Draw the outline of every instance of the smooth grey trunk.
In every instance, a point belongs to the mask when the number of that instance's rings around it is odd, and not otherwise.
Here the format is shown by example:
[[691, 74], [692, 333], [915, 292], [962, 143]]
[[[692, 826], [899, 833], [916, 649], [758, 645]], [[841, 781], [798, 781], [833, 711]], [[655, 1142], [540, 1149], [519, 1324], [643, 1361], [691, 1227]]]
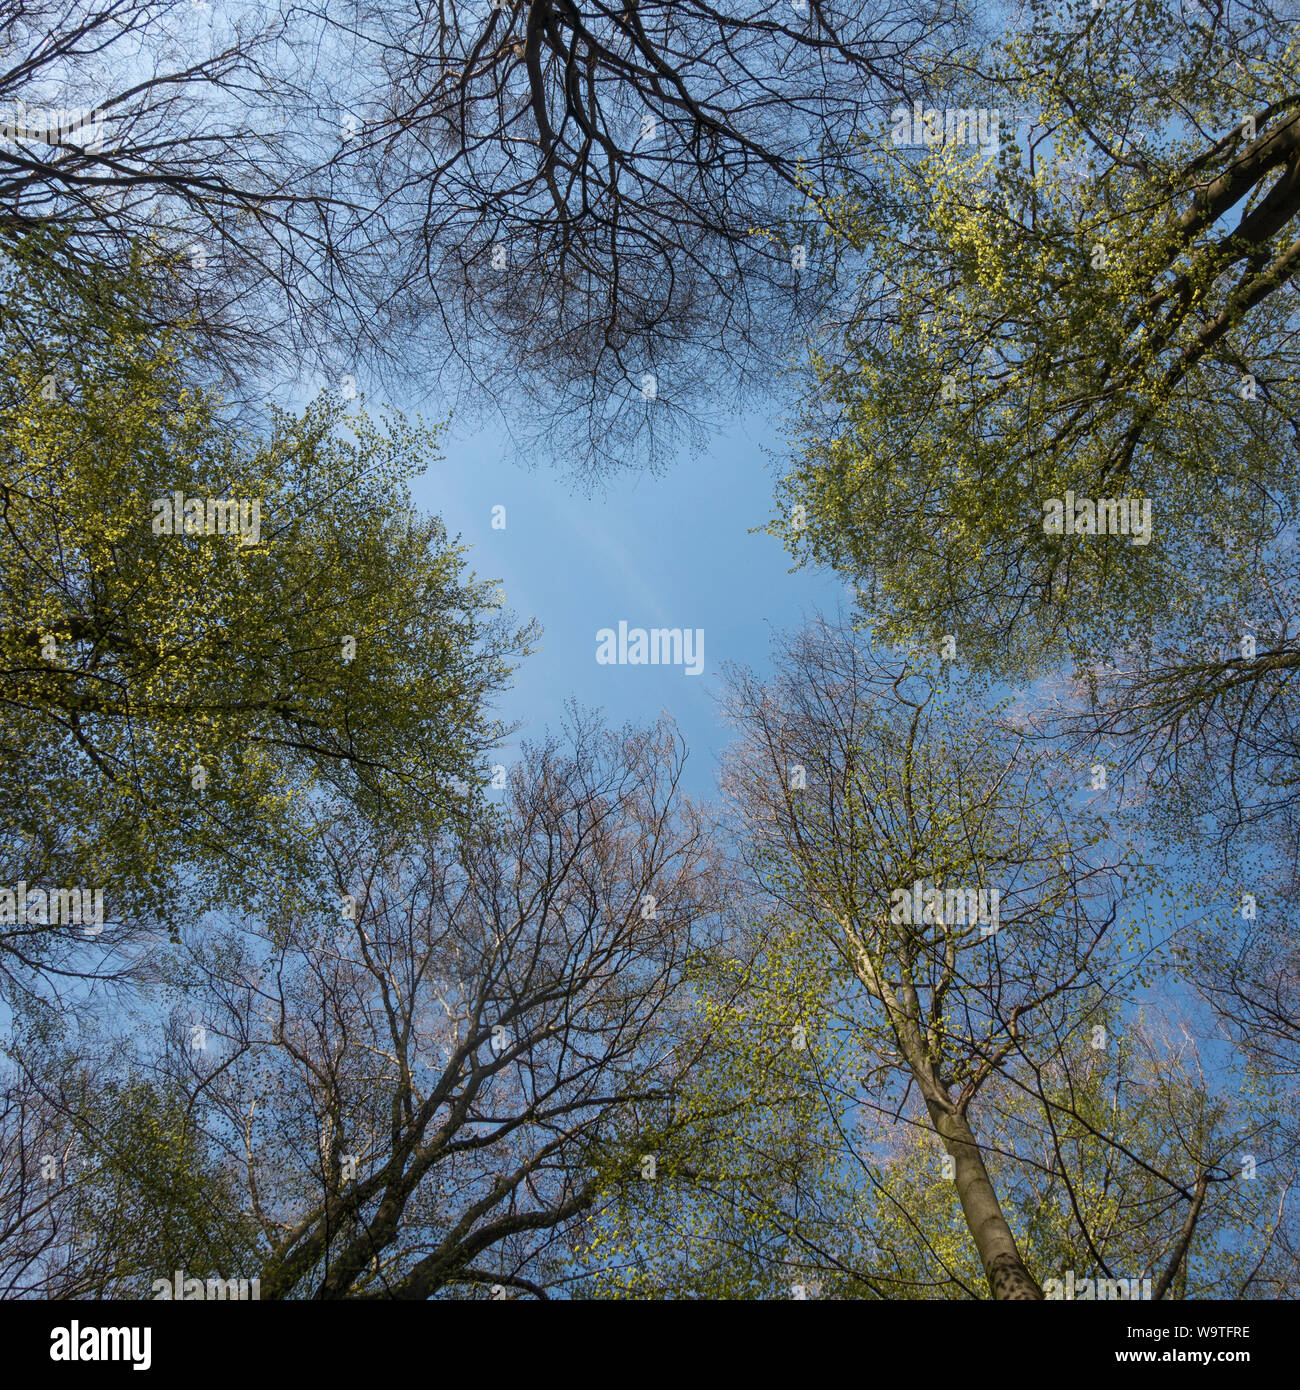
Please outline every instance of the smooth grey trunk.
[[915, 987], [908, 979], [895, 990], [878, 970], [851, 919], [842, 919], [859, 979], [869, 994], [884, 1006], [905, 1061], [916, 1082], [933, 1123], [954, 1163], [954, 1180], [969, 1231], [974, 1239], [994, 1300], [1044, 1300], [1044, 1293], [1023, 1262], [984, 1163], [981, 1150], [963, 1111], [954, 1102], [935, 1065], [933, 1041], [922, 1024], [920, 1004]]
[[927, 1107], [937, 1130], [954, 1162], [954, 1180], [967, 1224], [978, 1250], [993, 1297], [997, 1300], [1043, 1300], [1043, 1291], [1024, 1264], [987, 1172], [978, 1143], [964, 1116], [942, 1106], [940, 1102], [927, 1098]]

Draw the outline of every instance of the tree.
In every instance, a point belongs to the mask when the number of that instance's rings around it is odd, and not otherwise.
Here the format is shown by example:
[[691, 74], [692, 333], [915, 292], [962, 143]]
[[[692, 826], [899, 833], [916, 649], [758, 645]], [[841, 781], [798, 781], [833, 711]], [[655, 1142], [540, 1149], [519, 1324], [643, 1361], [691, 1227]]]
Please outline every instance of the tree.
[[699, 1025], [708, 1040], [690, 1083], [686, 1105], [696, 1117], [671, 1165], [661, 1165], [663, 1182], [617, 1187], [592, 1216], [590, 1243], [580, 1252], [586, 1275], [577, 1287], [584, 1295], [605, 1298], [779, 1299], [861, 1294], [880, 1285], [860, 1194], [860, 1171], [851, 1141], [862, 1053], [853, 1029], [829, 1026], [838, 963], [823, 935], [786, 920], [738, 882], [732, 885], [728, 931], [719, 951], [701, 958], [693, 975]]
[[[815, 358], [816, 381], [774, 525], [799, 557], [840, 566], [861, 584], [863, 608], [884, 636], [929, 641], [957, 633], [970, 660], [1004, 672], [1041, 672], [1063, 657], [1103, 656], [1223, 608], [1247, 611], [1257, 574], [1290, 525], [1300, 413], [1294, 342], [1294, 273], [1300, 262], [1300, 96], [1295, 92], [1295, 38], [1286, 17], [1267, 3], [1239, 7], [1233, 20], [1187, 19], [1181, 5], [1161, 1], [1132, 23], [1123, 7], [1077, 8], [1062, 16], [1037, 3], [997, 47], [989, 78], [997, 106], [1027, 122], [1027, 133], [973, 153], [946, 139], [918, 153], [883, 140], [863, 151], [867, 173], [824, 204], [826, 222], [885, 272], [863, 288], [842, 345]], [[1104, 500], [1134, 499], [1124, 517], [1099, 510]]]
[[1202, 612], [1173, 615], [1143, 641], [1121, 644], [1105, 658], [1084, 665], [1073, 678], [1057, 682], [1051, 697], [1024, 726], [1027, 733], [1058, 742], [1083, 759], [1105, 763], [1117, 788], [1144, 797], [1150, 827], [1168, 843], [1199, 848], [1216, 877], [1228, 872], [1257, 878], [1259, 869], [1243, 870], [1242, 857], [1271, 857], [1271, 890], [1284, 891], [1295, 882], [1300, 841], [1295, 832], [1296, 742], [1293, 686], [1300, 657], [1294, 627], [1296, 556], [1285, 552], [1259, 568], [1248, 608], [1232, 602], [1207, 602]]
[[61, 1180], [73, 1130], [54, 1105], [47, 1102], [31, 1077], [5, 1061], [0, 1100], [0, 1287], [8, 1298], [39, 1293], [46, 1287], [47, 1271], [55, 1259], [66, 1208]]
[[301, 363], [302, 345], [316, 335], [324, 297], [320, 268], [349, 221], [348, 202], [312, 176], [322, 157], [308, 141], [334, 126], [292, 118], [312, 106], [295, 73], [311, 71], [308, 54], [297, 52], [292, 7], [196, 5], [187, 0], [113, 0], [91, 6], [26, 0], [6, 7], [0, 25], [0, 246], [41, 239], [52, 261], [51, 272], [74, 285], [106, 265], [122, 273], [143, 247], [173, 273], [152, 280], [150, 307], [159, 322], [191, 325], [204, 358], [230, 381], [248, 383], [273, 361]]
[[900, 1108], [914, 1086], [945, 1149], [966, 1223], [994, 1298], [1040, 1298], [1043, 1292], [1025, 1263], [1006, 1207], [992, 1183], [978, 1119], [987, 1089], [1017, 1058], [1054, 1056], [1061, 1037], [1095, 1026], [1093, 1018], [1113, 988], [1121, 921], [1130, 934], [1140, 931], [1123, 890], [1140, 865], [1084, 803], [1076, 784], [1029, 751], [972, 692], [948, 691], [933, 666], [889, 662], [847, 634], [822, 626], [806, 631], [778, 656], [776, 678], [766, 687], [744, 672], [737, 673], [727, 707], [740, 733], [727, 784], [741, 824], [745, 858], [756, 881], [787, 914], [825, 935], [839, 958], [842, 983], [834, 1015], [817, 1023], [818, 1028], [852, 1028], [870, 1065], [861, 1082], [883, 1107]]
[[311, 7], [316, 23], [297, 17], [328, 65], [340, 123], [325, 185], [361, 207], [328, 263], [344, 290], [331, 321], [343, 362], [356, 344], [402, 343], [402, 356], [384, 352], [372, 369], [432, 378], [467, 410], [495, 404], [525, 446], [540, 437], [579, 474], [625, 466], [635, 457], [659, 464], [681, 433], [719, 416], [717, 386], [765, 391], [833, 290], [834, 253], [828, 240], [811, 236], [807, 188], [830, 186], [856, 135], [882, 119], [887, 103], [959, 60], [969, 20], [960, 5], [748, 4], [718, 7], [704, 0], [521, 3], [378, 6], [364, 2]]
[[464, 408], [513, 405], [581, 469], [625, 465], [634, 449], [656, 462], [675, 433], [716, 413], [708, 389], [735, 376], [765, 389], [833, 287], [831, 243], [807, 235], [806, 179], [826, 187], [857, 133], [883, 117], [884, 103], [962, 63], [967, 7], [944, 0], [920, 9], [886, 0], [867, 9], [835, 0], [719, 8], [701, 0], [533, 3], [282, 5], [251, 12], [170, 0], [119, 0], [92, 9], [23, 4], [8, 19], [0, 102], [12, 102], [14, 141], [0, 148], [0, 198], [16, 231], [65, 230], [62, 263], [73, 275], [90, 260], [122, 264], [144, 242], [177, 271], [154, 307], [169, 322], [194, 318], [206, 362], [243, 387], [269, 367], [434, 381]]
[[176, 1270], [201, 1279], [243, 1266], [257, 1235], [233, 1201], [230, 1166], [203, 1132], [204, 1098], [152, 1077], [126, 1049], [46, 1034], [40, 1041], [29, 1035], [16, 1042], [0, 1112], [0, 1205], [4, 1226], [0, 1239], [0, 1290], [6, 1298], [115, 1298], [147, 1296], [154, 1279], [172, 1280]]
[[683, 749], [671, 726], [607, 733], [589, 715], [575, 715], [570, 741], [525, 749], [500, 809], [479, 805], [466, 826], [430, 832], [415, 854], [367, 842], [358, 827], [336, 822], [324, 832], [344, 911], [203, 925], [185, 933], [183, 950], [166, 974], [174, 1008], [166, 1044], [148, 1047], [155, 1067], [201, 1104], [201, 1149], [218, 1151], [236, 1189], [226, 1219], [256, 1225], [255, 1262], [223, 1275], [258, 1278], [265, 1298], [409, 1298], [519, 1291], [543, 1297], [573, 1277], [572, 1255], [585, 1216], [611, 1186], [656, 1180], [655, 1157], [667, 1155], [685, 1119], [677, 1102], [698, 1050], [678, 1026], [690, 1007], [686, 964], [714, 941], [722, 886], [706, 820], [678, 792]]
[[[272, 411], [268, 438], [252, 439], [229, 425], [216, 398], [191, 384], [182, 341], [141, 328], [139, 300], [98, 280], [62, 309], [38, 259], [10, 261], [0, 380], [5, 456], [0, 543], [0, 800], [4, 895], [0, 895], [0, 967], [10, 985], [33, 972], [124, 967], [134, 935], [183, 900], [186, 887], [226, 906], [314, 891], [313, 817], [324, 799], [344, 801], [399, 835], [461, 812], [455, 784], [478, 776], [483, 753], [503, 735], [484, 702], [501, 687], [532, 629], [512, 630], [492, 586], [474, 577], [438, 519], [408, 521], [406, 478], [433, 458], [438, 432], [393, 416], [382, 422], [323, 397], [298, 416]], [[20, 881], [41, 894], [74, 888], [101, 892], [104, 916], [92, 927], [84, 901], [72, 926], [34, 896], [25, 917], [16, 898]], [[38, 320], [49, 330], [39, 356], [25, 350], [20, 329]]]
[[[667, 1184], [632, 1186], [600, 1212], [583, 1288], [606, 1297], [941, 1299], [986, 1297], [990, 1286], [964, 1208], [954, 1157], [938, 1139], [928, 1105], [847, 964], [839, 936], [819, 914], [770, 905], [761, 897], [736, 903], [724, 951], [697, 983], [711, 1041], [694, 1080], [702, 1123]], [[1141, 940], [1127, 939], [1114, 976], [1070, 984], [1068, 1006], [1041, 1010], [980, 1084], [971, 1115], [987, 1176], [1028, 1270], [1050, 1297], [1219, 1298], [1278, 1296], [1294, 1270], [1296, 1139], [1287, 1077], [1253, 1066], [1244, 1050], [1228, 1052], [1158, 938], [1181, 918], [1172, 913]], [[844, 880], [868, 856], [842, 816], [831, 834], [805, 807], [804, 826], [825, 859], [838, 855]], [[844, 690], [820, 668], [801, 688]], [[779, 890], [786, 902], [803, 886], [791, 872]]]

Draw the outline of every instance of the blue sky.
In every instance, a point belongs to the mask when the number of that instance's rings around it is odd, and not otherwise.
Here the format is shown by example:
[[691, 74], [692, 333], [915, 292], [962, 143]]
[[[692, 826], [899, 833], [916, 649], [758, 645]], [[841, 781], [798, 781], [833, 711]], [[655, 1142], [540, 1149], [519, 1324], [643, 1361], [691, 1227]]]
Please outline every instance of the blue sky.
[[[738, 661], [765, 668], [772, 633], [796, 626], [818, 609], [835, 610], [845, 592], [843, 581], [826, 572], [788, 572], [790, 559], [776, 539], [749, 530], [769, 520], [774, 479], [772, 453], [783, 441], [773, 422], [750, 417], [714, 435], [704, 453], [684, 452], [672, 469], [657, 475], [626, 473], [589, 498], [574, 490], [546, 460], [531, 470], [511, 461], [503, 434], [444, 435], [445, 459], [411, 484], [417, 508], [436, 513], [470, 546], [469, 563], [483, 577], [501, 579], [510, 608], [537, 619], [544, 628], [540, 650], [517, 670], [514, 688], [497, 707], [505, 719], [524, 720], [523, 737], [540, 737], [547, 724], [558, 725], [567, 699], [600, 708], [610, 724], [650, 721], [664, 709], [675, 717], [691, 749], [684, 787], [698, 797], [713, 793], [717, 754], [730, 737], [715, 705], [723, 662]], [[596, 632], [624, 620], [631, 626], [703, 628], [705, 672], [696, 678], [673, 666], [597, 665]], [[441, 418], [437, 401], [414, 404], [427, 421]], [[506, 529], [492, 530], [492, 507], [506, 507]]]

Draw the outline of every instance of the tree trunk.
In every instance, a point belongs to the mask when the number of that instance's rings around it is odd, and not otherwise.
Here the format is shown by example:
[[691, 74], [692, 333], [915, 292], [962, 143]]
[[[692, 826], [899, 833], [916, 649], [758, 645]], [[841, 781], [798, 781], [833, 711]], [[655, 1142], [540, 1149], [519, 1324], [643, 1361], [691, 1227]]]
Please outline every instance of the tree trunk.
[[955, 1164], [955, 1182], [967, 1224], [976, 1244], [994, 1300], [1042, 1300], [1045, 1295], [1022, 1260], [985, 1167], [980, 1149], [965, 1118], [935, 1101], [926, 1102], [936, 1128]]

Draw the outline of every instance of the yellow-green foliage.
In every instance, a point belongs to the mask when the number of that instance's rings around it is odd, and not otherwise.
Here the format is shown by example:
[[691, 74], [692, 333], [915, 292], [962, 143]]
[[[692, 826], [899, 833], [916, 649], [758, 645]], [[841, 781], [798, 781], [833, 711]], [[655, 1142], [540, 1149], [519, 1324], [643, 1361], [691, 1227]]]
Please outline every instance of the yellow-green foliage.
[[698, 963], [700, 1034], [706, 1039], [695, 1088], [683, 1105], [677, 1152], [652, 1183], [633, 1179], [616, 1183], [591, 1225], [590, 1243], [579, 1255], [592, 1272], [583, 1291], [601, 1297], [791, 1298], [802, 1285], [808, 1297], [824, 1295], [844, 1283], [824, 1258], [833, 1247], [850, 1271], [858, 1257], [859, 1232], [844, 1220], [856, 1201], [837, 1126], [844, 1099], [825, 1089], [826, 1079], [852, 1066], [853, 1036], [828, 1024], [826, 995], [834, 974], [823, 943], [802, 924], [761, 923], [747, 950]]
[[[1123, 6], [1053, 21], [1048, 10], [1032, 5], [1021, 32], [1004, 46], [989, 99], [1002, 109], [1001, 159], [947, 144], [916, 155], [883, 140], [863, 147], [861, 177], [821, 207], [828, 229], [864, 254], [871, 271], [843, 345], [813, 357], [818, 399], [803, 422], [771, 527], [800, 560], [834, 564], [859, 581], [863, 612], [891, 639], [936, 641], [943, 633], [960, 634], [967, 658], [1009, 671], [1040, 668], [1064, 652], [1108, 645], [1117, 634], [1143, 638], [1151, 622], [1247, 598], [1257, 555], [1297, 500], [1292, 427], [1297, 401], [1292, 295], [1279, 291], [1251, 307], [1235, 292], [1244, 267], [1220, 225], [1188, 236], [1179, 223], [1198, 186], [1228, 159], [1195, 162], [1220, 136], [1294, 90], [1294, 44], [1246, 66], [1216, 55], [1211, 37], [1191, 38], [1183, 6], [1154, 3], [1139, 24]], [[1122, 537], [1045, 535], [1044, 506], [1068, 491], [1086, 498], [1151, 498], [1154, 538], [1144, 547]], [[1287, 223], [1259, 251], [1274, 256], [1295, 234]], [[1131, 69], [1163, 66], [1161, 81], [1137, 81]], [[1205, 326], [1221, 314], [1227, 327], [1202, 344]], [[1033, 160], [1019, 148], [1033, 131]]]
[[[437, 458], [438, 431], [391, 414], [380, 420], [323, 396], [298, 416], [270, 409], [266, 438], [249, 437], [187, 371], [184, 342], [143, 326], [150, 283], [61, 285], [35, 249], [19, 244], [0, 266], [7, 284], [0, 330], [0, 423], [5, 449], [0, 537], [0, 682], [5, 757], [0, 777], [9, 878], [102, 885], [110, 920], [158, 909], [186, 867], [221, 865], [210, 890], [228, 904], [243, 902], [312, 863], [320, 800], [342, 798], [394, 834], [454, 814], [453, 776], [470, 778], [496, 732], [483, 700], [501, 686], [529, 634], [507, 630], [493, 585], [476, 579], [437, 518], [408, 522], [407, 479]], [[180, 491], [185, 497], [258, 500], [261, 537], [156, 534], [154, 502]]]
[[247, 1277], [258, 1269], [258, 1232], [251, 1216], [239, 1208], [237, 1176], [205, 1140], [190, 1099], [177, 1088], [129, 1076], [108, 1084], [98, 1095], [88, 1090], [77, 1112], [77, 1134], [67, 1178], [71, 1224], [66, 1236], [77, 1244], [84, 1293], [101, 1297], [150, 1297], [151, 1283], [180, 1269], [194, 1277]]

